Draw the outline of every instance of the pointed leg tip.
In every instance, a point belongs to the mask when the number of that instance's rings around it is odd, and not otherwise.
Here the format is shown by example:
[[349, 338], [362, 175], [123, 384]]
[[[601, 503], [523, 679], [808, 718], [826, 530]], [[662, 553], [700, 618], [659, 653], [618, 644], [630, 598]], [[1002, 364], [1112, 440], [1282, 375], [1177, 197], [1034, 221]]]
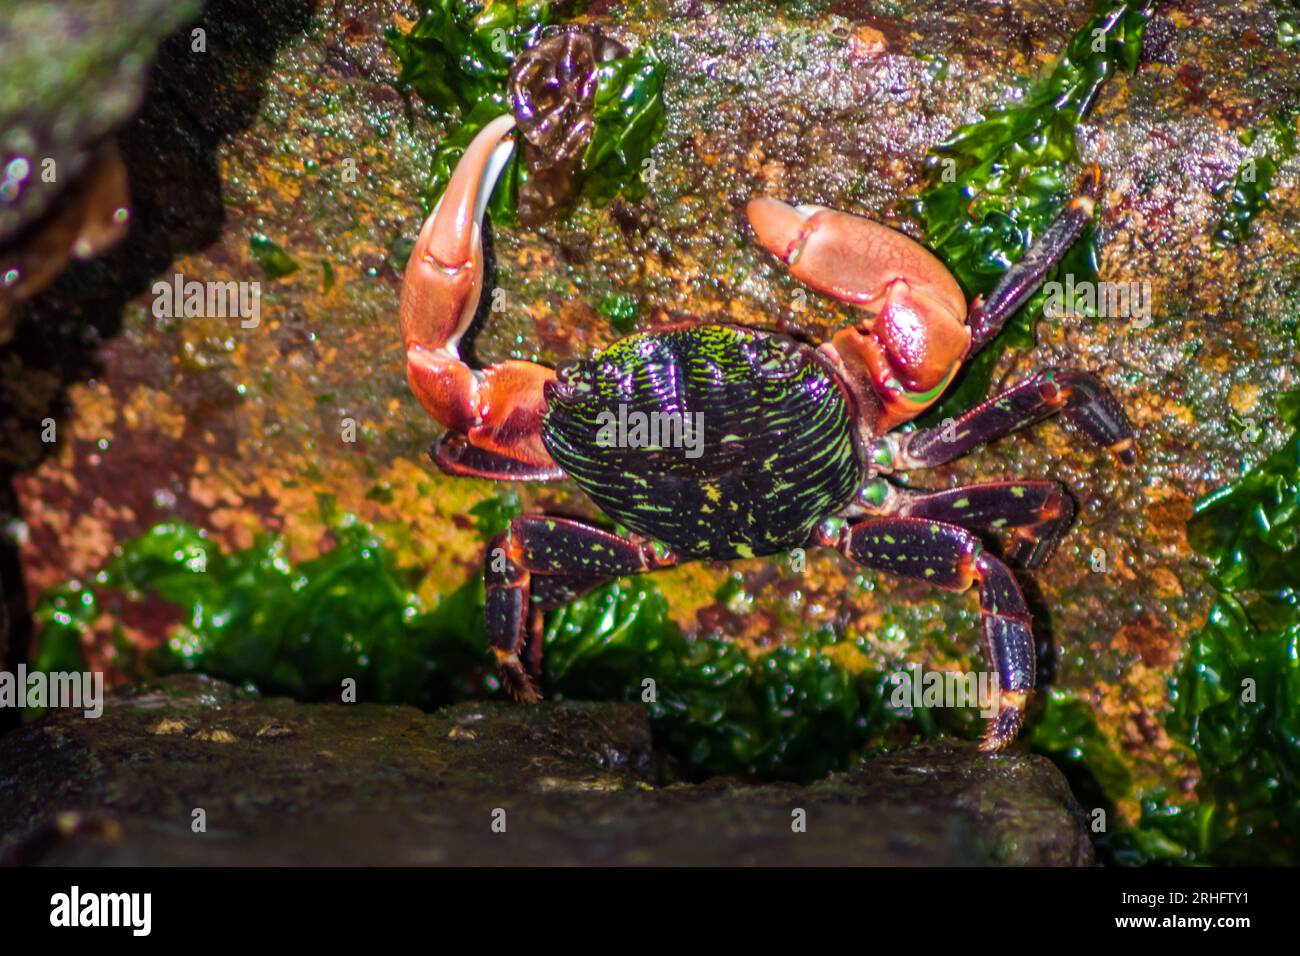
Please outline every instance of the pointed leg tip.
[[990, 721], [980, 744], [980, 749], [987, 753], [999, 752], [1007, 748], [1016, 738], [1024, 722], [1027, 693], [1022, 691], [1003, 693], [998, 712]]
[[541, 700], [542, 696], [535, 681], [528, 675], [516, 651], [493, 648], [497, 658], [499, 678], [504, 689], [509, 696], [518, 703], [533, 704]]
[[1025, 570], [1037, 570], [1047, 563], [1057, 550], [1061, 529], [1050, 532], [1043, 532], [1038, 535], [1026, 533], [1015, 536], [1007, 544], [1005, 556], [1007, 563]]
[[1026, 549], [1008, 550], [1006, 555], [1007, 563], [1027, 571], [1037, 570], [1045, 564], [1049, 555], [1039, 550]]
[[521, 673], [502, 672], [501, 679], [509, 696], [517, 703], [524, 704], [536, 704], [542, 700], [542, 696], [536, 684], [532, 679]]
[[997, 732], [991, 727], [985, 734], [978, 747], [981, 751], [987, 753], [996, 753], [1005, 750], [1015, 739], [1015, 733], [1005, 737], [1001, 732]]

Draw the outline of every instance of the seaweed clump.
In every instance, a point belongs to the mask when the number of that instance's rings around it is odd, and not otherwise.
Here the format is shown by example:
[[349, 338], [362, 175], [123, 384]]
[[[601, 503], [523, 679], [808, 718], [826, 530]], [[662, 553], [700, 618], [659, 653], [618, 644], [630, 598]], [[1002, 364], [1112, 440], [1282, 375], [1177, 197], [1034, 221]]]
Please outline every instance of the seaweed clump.
[[[483, 586], [477, 577], [430, 607], [418, 597], [416, 574], [397, 565], [376, 531], [344, 515], [328, 514], [335, 546], [316, 558], [294, 564], [285, 558], [282, 539], [268, 534], [247, 550], [225, 553], [201, 531], [183, 523], [165, 523], [120, 546], [114, 559], [88, 581], [71, 581], [44, 594], [38, 604], [39, 650], [32, 669], [50, 672], [85, 670], [84, 647], [93, 643], [92, 631], [110, 620], [117, 667], [134, 678], [189, 670], [305, 701], [338, 701], [349, 687], [353, 700], [437, 708], [460, 700], [495, 696], [499, 690], [483, 627]], [[879, 740], [903, 718], [887, 706], [888, 677], [872, 671], [850, 672], [826, 651], [838, 640], [827, 630], [757, 656], [722, 638], [689, 639], [669, 618], [666, 600], [647, 580], [609, 584], [550, 616], [546, 633], [544, 689], [549, 698], [620, 699], [645, 702], [661, 746], [703, 773], [754, 773], [806, 781], [847, 766], [852, 757]], [[129, 640], [123, 622], [151, 613], [173, 620], [162, 645], [143, 651]], [[518, 511], [518, 500], [490, 499], [472, 511], [480, 534], [490, 538]]]
[[599, 205], [620, 194], [635, 200], [644, 195], [643, 170], [664, 126], [663, 68], [648, 45], [632, 52], [594, 26], [559, 26], [556, 21], [568, 10], [555, 3], [494, 0], [478, 5], [458, 0], [433, 0], [424, 5], [424, 14], [407, 34], [390, 29], [387, 40], [400, 65], [399, 83], [453, 123], [434, 152], [430, 179], [421, 196], [426, 213], [436, 204], [465, 148], [490, 120], [511, 111], [526, 142], [502, 172], [488, 209], [498, 222], [537, 224], [564, 213], [580, 195]]

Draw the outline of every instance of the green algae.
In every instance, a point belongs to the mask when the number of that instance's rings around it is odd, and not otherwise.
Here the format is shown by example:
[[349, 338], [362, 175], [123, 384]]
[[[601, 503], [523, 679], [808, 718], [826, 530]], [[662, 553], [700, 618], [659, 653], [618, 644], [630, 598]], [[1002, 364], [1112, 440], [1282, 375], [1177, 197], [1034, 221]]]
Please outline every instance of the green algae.
[[[518, 54], [538, 41], [542, 29], [555, 21], [550, 2], [490, 2], [477, 8], [457, 0], [435, 0], [421, 4], [422, 15], [408, 34], [390, 28], [385, 35], [399, 66], [398, 87], [412, 92], [435, 110], [457, 120], [434, 150], [429, 179], [420, 196], [425, 215], [433, 210], [466, 147], [486, 123], [509, 110], [506, 90], [510, 67]], [[502, 172], [488, 208], [494, 220], [513, 224], [520, 178], [524, 173], [516, 151]]]
[[426, 102], [444, 113], [453, 114], [470, 111], [475, 105], [503, 92], [514, 57], [538, 41], [543, 27], [555, 21], [549, 2], [490, 2], [478, 5], [449, 0], [430, 0], [421, 4], [422, 15], [407, 35], [390, 28], [385, 36], [400, 66], [399, 84], [414, 91]]
[[507, 530], [511, 520], [523, 514], [522, 503], [517, 493], [508, 491], [488, 498], [470, 508], [469, 513], [475, 520], [476, 529], [483, 540], [487, 541]]
[[648, 44], [631, 55], [606, 62], [598, 69], [593, 111], [593, 133], [582, 160], [582, 192], [599, 206], [620, 195], [634, 201], [644, 197], [646, 190], [643, 174], [650, 169], [650, 152], [662, 134], [666, 122], [663, 100], [663, 68]]
[[1260, 146], [1265, 152], [1247, 157], [1240, 165], [1232, 181], [1221, 186], [1215, 193], [1226, 200], [1225, 209], [1214, 230], [1213, 243], [1218, 248], [1237, 246], [1250, 237], [1252, 221], [1271, 204], [1270, 194], [1278, 165], [1296, 153], [1297, 139], [1295, 125], [1296, 113], [1277, 112], [1266, 124], [1242, 133], [1241, 142], [1248, 147]]
[[[421, 5], [423, 14], [408, 34], [391, 29], [385, 35], [400, 67], [398, 85], [455, 122], [435, 149], [428, 182], [420, 196], [426, 214], [433, 209], [464, 150], [485, 124], [510, 110], [507, 89], [510, 67], [519, 54], [537, 42], [544, 27], [560, 22], [561, 12], [573, 13], [572, 5], [497, 0], [475, 5], [460, 0], [429, 0]], [[600, 205], [621, 194], [635, 201], [646, 193], [642, 175], [664, 127], [663, 68], [650, 47], [646, 47], [602, 64], [596, 75], [592, 137], [583, 154], [576, 193]], [[517, 223], [518, 190], [529, 174], [517, 151], [502, 172], [488, 208], [495, 221], [505, 224]]]
[[[114, 644], [122, 670], [137, 677], [191, 670], [300, 700], [339, 700], [350, 679], [358, 701], [410, 704], [428, 709], [500, 693], [483, 626], [483, 586], [477, 576], [430, 608], [417, 597], [415, 574], [398, 570], [390, 551], [371, 528], [331, 512], [334, 546], [318, 557], [294, 564], [286, 559], [281, 538], [266, 534], [249, 550], [224, 553], [203, 532], [183, 523], [165, 523], [120, 546], [116, 557], [89, 582], [72, 581], [43, 595], [35, 613], [42, 632], [34, 667], [48, 671], [85, 669], [80, 650], [102, 615], [119, 616], [127, 605], [148, 609], [162, 602], [179, 611], [164, 645], [142, 654], [126, 640], [120, 623], [114, 623]], [[829, 630], [814, 633], [756, 657], [722, 638], [689, 638], [670, 620], [666, 600], [646, 578], [604, 586], [550, 616], [546, 630], [543, 689], [548, 697], [643, 700], [662, 746], [703, 773], [745, 772], [806, 781], [847, 766], [854, 755], [879, 744], [902, 718], [886, 706], [888, 683], [877, 671], [851, 674], [824, 652], [837, 641]], [[486, 501], [471, 512], [484, 539], [500, 532], [520, 509], [517, 497]]]
[[[1079, 161], [1075, 130], [1095, 100], [1102, 84], [1117, 70], [1134, 72], [1140, 55], [1142, 35], [1154, 3], [1102, 1], [1096, 5], [1094, 16], [1073, 37], [1050, 74], [1028, 90], [1022, 99], [961, 128], [932, 150], [927, 160], [928, 184], [912, 204], [911, 213], [923, 228], [929, 243], [970, 296], [986, 294], [1004, 272], [1020, 259], [1068, 200]], [[995, 364], [1005, 349], [1032, 347], [1034, 320], [1040, 315], [1045, 297], [1041, 291], [1008, 322], [1000, 335], [968, 363], [947, 395], [920, 421], [928, 425], [971, 408], [986, 396]], [[1057, 267], [1053, 274], [1072, 274], [1080, 281], [1097, 276], [1095, 239], [1091, 226]]]
[[1216, 247], [1222, 248], [1239, 244], [1249, 237], [1251, 222], [1268, 204], [1273, 175], [1276, 171], [1276, 163], [1269, 157], [1250, 157], [1241, 164], [1230, 187], [1223, 190], [1227, 197], [1227, 206], [1215, 230], [1213, 241]]
[[596, 308], [596, 311], [607, 319], [611, 327], [617, 332], [624, 335], [629, 334], [635, 329], [638, 310], [637, 302], [634, 297], [621, 293], [614, 293], [604, 298]]
[[1275, 0], [1274, 5], [1277, 13], [1276, 41], [1281, 48], [1288, 48], [1300, 42], [1300, 5], [1296, 4], [1295, 0]]
[[1191, 743], [1203, 771], [1197, 797], [1216, 812], [1197, 833], [1196, 850], [1235, 862], [1262, 860], [1270, 848], [1276, 861], [1300, 859], [1300, 391], [1291, 391], [1277, 401], [1278, 418], [1292, 431], [1285, 444], [1235, 483], [1201, 500], [1189, 528], [1190, 543], [1213, 562], [1212, 579], [1219, 593], [1206, 627], [1191, 641], [1173, 696], [1170, 729]]
[[250, 253], [267, 280], [274, 281], [298, 271], [299, 266], [286, 251], [271, 239], [261, 234], [250, 236], [249, 243]]
[[164, 647], [142, 654], [126, 643], [117, 625], [113, 642], [124, 669], [139, 676], [179, 671], [197, 671], [303, 700], [339, 700], [345, 679], [355, 680], [357, 699], [402, 702], [433, 708], [470, 694], [487, 674], [481, 631], [482, 601], [473, 585], [454, 592], [432, 610], [422, 606], [372, 530], [343, 519], [334, 524], [335, 546], [320, 557], [294, 565], [285, 559], [281, 538], [263, 535], [249, 550], [225, 554], [200, 531], [183, 523], [163, 523], [120, 547], [118, 555], [89, 582], [73, 582], [43, 596], [35, 613], [42, 626], [37, 667], [59, 670], [99, 614], [119, 605], [109, 599], [145, 607], [159, 600], [183, 610]]
[[1104, 834], [1098, 843], [1106, 858], [1121, 863], [1295, 864], [1300, 858], [1300, 392], [1290, 392], [1278, 401], [1278, 416], [1292, 432], [1286, 444], [1236, 482], [1201, 499], [1188, 531], [1192, 545], [1212, 562], [1211, 579], [1218, 593], [1205, 626], [1190, 639], [1170, 688], [1171, 709], [1165, 721], [1170, 737], [1194, 754], [1201, 776], [1192, 801], [1160, 791], [1136, 794], [1124, 763], [1099, 733], [1087, 703], [1063, 693], [1048, 693], [1045, 711], [1030, 733], [1030, 744], [1058, 762], [1085, 806], [1113, 807], [1119, 800], [1137, 797], [1142, 810], [1138, 825]]

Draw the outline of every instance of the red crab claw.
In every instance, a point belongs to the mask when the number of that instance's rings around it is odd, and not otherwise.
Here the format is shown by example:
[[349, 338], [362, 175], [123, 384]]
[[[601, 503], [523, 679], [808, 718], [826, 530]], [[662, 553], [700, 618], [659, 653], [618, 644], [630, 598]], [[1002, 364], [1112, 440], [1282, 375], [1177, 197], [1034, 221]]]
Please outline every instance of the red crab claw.
[[494, 185], [509, 160], [514, 144], [509, 136], [516, 122], [508, 113], [489, 122], [465, 149], [436, 208], [424, 223], [406, 268], [400, 306], [400, 321], [406, 349], [408, 381], [423, 407], [450, 431], [464, 435], [469, 445], [514, 462], [551, 470], [555, 467], [540, 440], [540, 421], [545, 408], [543, 385], [555, 377], [551, 369], [525, 361], [507, 361], [474, 370], [460, 358], [458, 347], [477, 310], [483, 283], [483, 255], [480, 224]]
[[812, 288], [867, 312], [862, 322], [835, 333], [830, 349], [851, 387], [861, 395], [869, 390], [884, 408], [875, 429], [882, 432], [917, 415], [938, 398], [970, 350], [971, 333], [966, 324], [966, 303], [962, 290], [943, 264], [925, 248], [897, 231], [860, 217], [816, 206], [792, 206], [769, 197], [750, 200], [746, 211], [759, 242], [788, 266], [791, 274]]

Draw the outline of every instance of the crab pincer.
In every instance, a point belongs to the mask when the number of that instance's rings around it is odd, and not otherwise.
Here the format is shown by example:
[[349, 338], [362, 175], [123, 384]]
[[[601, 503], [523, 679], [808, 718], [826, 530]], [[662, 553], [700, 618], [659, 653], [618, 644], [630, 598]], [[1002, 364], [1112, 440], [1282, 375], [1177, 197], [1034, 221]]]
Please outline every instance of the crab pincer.
[[482, 222], [490, 194], [513, 149], [514, 118], [507, 114], [490, 121], [466, 148], [437, 206], [424, 223], [406, 267], [400, 309], [400, 323], [405, 344], [408, 381], [423, 407], [455, 437], [437, 450], [449, 470], [460, 469], [457, 473], [488, 476], [503, 468], [510, 473], [505, 477], [543, 479], [554, 474], [554, 465], [540, 441], [539, 426], [544, 407], [543, 386], [554, 378], [553, 370], [531, 362], [508, 360], [480, 369], [473, 368], [460, 357], [460, 342], [473, 320], [479, 304], [484, 278]]

